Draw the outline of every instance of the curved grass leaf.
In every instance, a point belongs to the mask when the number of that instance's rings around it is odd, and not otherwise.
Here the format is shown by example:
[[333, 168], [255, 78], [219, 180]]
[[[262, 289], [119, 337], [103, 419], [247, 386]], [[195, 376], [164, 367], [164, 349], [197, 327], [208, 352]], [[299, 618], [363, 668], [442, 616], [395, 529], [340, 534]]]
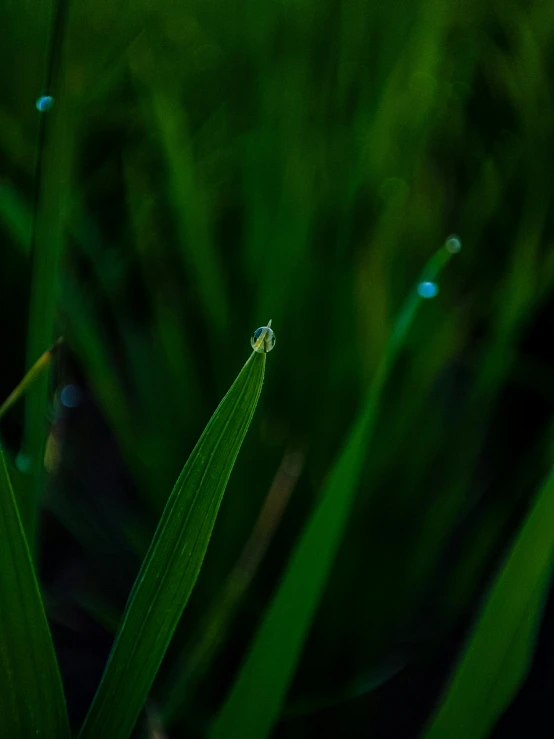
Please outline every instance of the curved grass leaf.
[[1, 419], [22, 396], [33, 382], [50, 364], [54, 353], [61, 343], [63, 339], [59, 338], [51, 348], [44, 352], [28, 371], [22, 380], [6, 399], [0, 406], [0, 417]]
[[0, 450], [0, 700], [0, 737], [64, 738], [70, 735], [62, 685], [52, 641], [38, 585], [2, 451]]
[[[392, 365], [401, 348], [421, 299], [415, 288], [408, 298], [392, 332], [385, 354], [377, 370], [361, 412], [330, 474], [321, 496], [293, 551], [283, 578], [267, 610], [236, 680], [222, 708], [210, 728], [209, 739], [261, 739], [268, 736], [279, 715], [309, 628], [319, 603], [345, 527], [363, 467], [366, 461], [369, 441], [374, 428], [380, 398]], [[430, 259], [421, 276], [421, 282], [433, 281], [449, 258], [452, 252], [444, 246]]]
[[554, 558], [554, 470], [544, 485], [514, 542], [506, 561], [493, 585], [444, 697], [423, 736], [427, 739], [479, 739], [487, 736], [525, 678], [530, 664], [543, 606], [550, 585]]
[[126, 739], [132, 731], [199, 573], [227, 482], [256, 407], [262, 385], [265, 365], [265, 355], [254, 352], [219, 405], [186, 463], [169, 499], [132, 591], [102, 680], [80, 734], [80, 739]]

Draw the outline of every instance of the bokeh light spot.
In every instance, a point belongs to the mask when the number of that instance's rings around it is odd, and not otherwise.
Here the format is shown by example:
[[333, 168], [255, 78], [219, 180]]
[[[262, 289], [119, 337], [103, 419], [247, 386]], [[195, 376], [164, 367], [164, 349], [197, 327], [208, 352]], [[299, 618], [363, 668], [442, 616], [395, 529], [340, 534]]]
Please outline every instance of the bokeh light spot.
[[16, 457], [15, 461], [15, 465], [17, 469], [21, 472], [26, 474], [30, 473], [32, 468], [32, 464], [31, 457], [27, 454], [20, 452]]
[[46, 95], [48, 96], [42, 96], [37, 99], [36, 103], [36, 107], [39, 112], [45, 112], [49, 110], [53, 107], [54, 101], [54, 97]]
[[439, 290], [438, 286], [435, 282], [425, 281], [418, 285], [417, 291], [420, 296], [425, 299], [429, 299], [434, 297], [438, 294]]
[[461, 251], [462, 246], [460, 238], [457, 235], [453, 234], [447, 238], [446, 243], [446, 248], [451, 254], [455, 254]]
[[77, 385], [69, 384], [62, 388], [60, 395], [60, 401], [62, 405], [68, 408], [75, 408], [79, 406], [82, 400], [82, 391]]

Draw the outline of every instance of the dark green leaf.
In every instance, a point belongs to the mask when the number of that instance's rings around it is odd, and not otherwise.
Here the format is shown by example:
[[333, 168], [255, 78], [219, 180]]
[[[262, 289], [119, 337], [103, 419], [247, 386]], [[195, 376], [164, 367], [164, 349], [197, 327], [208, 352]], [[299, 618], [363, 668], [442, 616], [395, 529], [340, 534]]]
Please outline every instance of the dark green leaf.
[[[58, 318], [60, 267], [66, 241], [66, 207], [70, 191], [70, 179], [76, 127], [71, 125], [71, 108], [66, 99], [63, 83], [54, 106], [44, 126], [44, 145], [40, 152], [40, 177], [38, 187], [38, 197], [33, 226], [32, 251], [32, 271], [27, 343], [27, 365], [30, 369], [38, 358], [54, 342], [56, 322]], [[25, 408], [25, 419], [22, 452], [31, 473], [30, 483], [20, 503], [20, 511], [31, 548], [33, 544], [39, 498], [42, 492], [43, 463], [48, 430], [49, 372], [38, 374], [26, 395]]]
[[527, 674], [535, 644], [537, 629], [546, 595], [550, 584], [554, 551], [554, 471], [540, 492], [512, 547], [510, 554], [493, 585], [445, 695], [425, 734], [425, 739], [477, 739], [488, 736], [497, 719], [513, 697]]
[[126, 739], [132, 731], [199, 573], [227, 482], [256, 407], [262, 385], [266, 358], [264, 354], [253, 353], [217, 409], [184, 467], [169, 499], [129, 599], [102, 681], [80, 734], [80, 739]]
[[51, 637], [38, 585], [3, 455], [0, 449], [0, 704], [0, 737], [31, 737], [47, 739], [69, 737], [69, 730], [61, 680]]

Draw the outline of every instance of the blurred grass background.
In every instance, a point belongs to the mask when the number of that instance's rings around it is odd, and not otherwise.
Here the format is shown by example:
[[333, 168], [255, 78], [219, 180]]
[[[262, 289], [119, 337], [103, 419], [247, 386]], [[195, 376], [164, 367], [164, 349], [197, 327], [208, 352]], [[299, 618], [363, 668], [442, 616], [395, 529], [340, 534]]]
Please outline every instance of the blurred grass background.
[[[112, 4], [104, 0], [4, 3], [0, 7], [2, 29], [0, 121], [0, 315], [3, 345], [0, 390], [3, 401], [41, 352], [64, 335], [51, 372], [1, 422], [0, 430], [32, 520], [37, 491], [42, 490], [39, 550], [44, 588], [73, 721], [82, 720], [100, 676], [119, 616], [166, 499], [189, 452], [247, 355], [249, 333], [272, 317], [277, 338], [259, 408], [230, 482], [198, 583], [151, 697], [150, 723], [162, 720], [167, 736], [201, 736], [221, 703], [375, 371], [399, 308], [426, 260], [449, 234], [458, 233], [464, 248], [441, 277], [439, 295], [423, 305], [387, 389], [348, 527], [300, 661], [276, 737], [417, 737], [437, 701], [476, 609], [554, 456], [552, 341], [554, 269], [552, 214], [554, 14], [549, 2], [301, 0], [272, 3], [159, 0]], [[547, 605], [531, 674], [494, 734], [535, 736], [548, 711], [553, 680], [552, 605]], [[243, 555], [248, 582], [227, 610], [224, 596], [271, 488], [283, 512], [269, 505], [261, 526], [265, 556]], [[40, 95], [53, 95], [54, 106], [41, 114], [34, 105]]]

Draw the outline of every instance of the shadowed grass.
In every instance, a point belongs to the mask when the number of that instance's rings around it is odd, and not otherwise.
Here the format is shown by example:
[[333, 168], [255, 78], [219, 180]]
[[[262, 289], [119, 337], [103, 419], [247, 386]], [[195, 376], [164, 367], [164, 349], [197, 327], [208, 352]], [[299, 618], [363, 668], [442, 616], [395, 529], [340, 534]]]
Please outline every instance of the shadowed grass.
[[441, 739], [447, 737], [454, 739], [483, 739], [489, 735], [495, 723], [522, 683], [529, 669], [536, 641], [541, 615], [550, 584], [554, 559], [554, 535], [552, 529], [554, 514], [554, 473], [551, 473], [538, 495], [508, 554], [506, 561], [486, 597], [481, 614], [476, 622], [445, 694], [424, 735], [425, 739]]
[[69, 728], [61, 679], [41, 596], [3, 454], [0, 450], [0, 562], [0, 735], [8, 737], [69, 738]]

